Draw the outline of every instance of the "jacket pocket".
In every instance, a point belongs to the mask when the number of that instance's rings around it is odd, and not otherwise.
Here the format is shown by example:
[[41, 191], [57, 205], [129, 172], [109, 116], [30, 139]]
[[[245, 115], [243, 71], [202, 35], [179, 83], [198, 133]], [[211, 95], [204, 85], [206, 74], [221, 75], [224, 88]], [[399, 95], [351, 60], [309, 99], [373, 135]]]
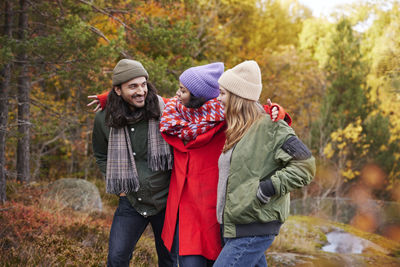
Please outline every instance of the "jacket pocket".
[[260, 201], [259, 202], [261, 208], [261, 212], [259, 216], [259, 221], [262, 222], [267, 222], [275, 220], [280, 220], [278, 221], [284, 222], [287, 218], [289, 214], [290, 203], [290, 194], [287, 194], [283, 196], [273, 196], [268, 203], [264, 204]]
[[227, 193], [227, 198], [226, 202], [225, 211], [228, 217], [230, 222], [237, 224], [245, 224], [257, 221], [259, 221], [259, 217], [262, 203], [257, 199], [257, 192], [259, 183], [259, 179], [248, 179], [234, 190], [231, 192]]
[[154, 194], [158, 192], [163, 191], [164, 189], [169, 187], [169, 185], [170, 179], [169, 179], [164, 175], [157, 175], [150, 178], [149, 183], [150, 191]]

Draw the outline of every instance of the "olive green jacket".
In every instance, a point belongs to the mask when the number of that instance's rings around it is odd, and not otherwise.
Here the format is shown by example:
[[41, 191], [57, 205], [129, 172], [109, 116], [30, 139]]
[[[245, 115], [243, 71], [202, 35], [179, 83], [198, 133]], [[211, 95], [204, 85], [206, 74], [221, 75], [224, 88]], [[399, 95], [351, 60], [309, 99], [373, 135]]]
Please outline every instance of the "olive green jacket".
[[[171, 171], [152, 171], [148, 166], [147, 160], [148, 144], [148, 121], [143, 120], [134, 124], [128, 125], [131, 143], [134, 154], [135, 162], [138, 173], [140, 187], [138, 191], [127, 194], [127, 197], [137, 212], [146, 217], [154, 215], [166, 207]], [[93, 130], [92, 140], [94, 155], [101, 172], [105, 176], [106, 172], [109, 130], [105, 123], [105, 110], [96, 113]]]
[[[273, 122], [267, 117], [255, 123], [237, 144], [231, 156], [231, 165], [227, 184], [225, 205], [223, 215], [224, 237], [229, 238], [237, 237], [239, 227], [266, 223], [275, 221], [282, 223], [288, 218], [290, 206], [290, 191], [298, 189], [310, 183], [315, 174], [315, 159], [304, 145], [296, 136], [294, 130], [283, 121]], [[260, 181], [271, 178], [275, 193], [265, 205], [257, 197]], [[298, 153], [298, 145], [291, 146], [287, 144], [290, 138], [295, 139], [300, 146], [307, 151], [306, 155]]]

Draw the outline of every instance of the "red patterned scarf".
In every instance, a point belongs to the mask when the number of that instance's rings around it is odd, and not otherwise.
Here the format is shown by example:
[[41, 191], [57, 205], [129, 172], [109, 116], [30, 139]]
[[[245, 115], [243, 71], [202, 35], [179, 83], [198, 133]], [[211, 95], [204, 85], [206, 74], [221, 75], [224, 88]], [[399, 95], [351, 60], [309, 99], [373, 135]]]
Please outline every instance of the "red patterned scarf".
[[188, 141], [193, 140], [199, 135], [204, 133], [216, 126], [220, 122], [224, 120], [224, 112], [223, 107], [219, 101], [215, 98], [208, 101], [199, 108], [187, 108], [179, 101], [177, 97], [173, 97], [166, 105], [160, 121], [160, 131], [172, 135], [177, 135], [180, 139]]

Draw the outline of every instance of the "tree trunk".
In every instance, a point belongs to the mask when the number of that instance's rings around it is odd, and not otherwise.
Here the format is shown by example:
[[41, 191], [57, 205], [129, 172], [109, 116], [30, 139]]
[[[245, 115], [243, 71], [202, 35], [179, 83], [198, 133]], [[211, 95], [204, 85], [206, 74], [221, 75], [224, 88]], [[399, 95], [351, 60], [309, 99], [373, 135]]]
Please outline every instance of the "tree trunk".
[[[30, 108], [29, 97], [30, 89], [28, 73], [27, 53], [25, 49], [22, 49], [18, 54], [17, 58], [19, 67], [18, 86], [18, 130], [19, 136], [17, 148], [17, 181], [26, 182], [30, 180]], [[28, 21], [27, 0], [20, 0], [20, 10], [18, 30], [18, 37], [22, 44], [27, 41]]]
[[[7, 63], [4, 67], [0, 72], [0, 203], [4, 203], [6, 200], [6, 172], [5, 147], [7, 130], [8, 114], [8, 96], [10, 88], [11, 70], [11, 63]], [[6, 0], [5, 3], [5, 12], [4, 35], [8, 37], [8, 38], [12, 38], [12, 11], [11, 2]]]

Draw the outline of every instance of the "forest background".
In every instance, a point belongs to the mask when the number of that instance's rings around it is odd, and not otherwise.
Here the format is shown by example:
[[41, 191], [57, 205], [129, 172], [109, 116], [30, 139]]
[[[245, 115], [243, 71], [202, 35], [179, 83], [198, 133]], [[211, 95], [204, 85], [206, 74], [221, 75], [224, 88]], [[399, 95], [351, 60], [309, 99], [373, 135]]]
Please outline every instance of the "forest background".
[[[262, 69], [263, 89], [260, 101], [265, 104], [268, 97], [283, 106], [294, 120], [293, 127], [298, 135], [312, 150], [318, 165], [317, 174], [311, 185], [294, 194], [294, 198], [348, 198], [361, 205], [371, 199], [383, 201], [400, 202], [400, 37], [400, 0], [354, 2], [333, 10], [328, 17], [313, 17], [311, 10], [296, 0], [162, 0], [158, 1], [98, 0], [1, 0], [0, 79], [0, 204], [11, 200], [7, 195], [7, 185], [11, 183], [51, 182], [64, 177], [91, 179], [102, 179], [94, 160], [91, 145], [91, 136], [94, 114], [87, 106], [88, 96], [110, 90], [112, 69], [119, 59], [132, 58], [142, 62], [161, 96], [172, 97], [178, 87], [178, 77], [188, 67], [222, 60], [228, 69], [247, 59], [256, 60]], [[375, 214], [366, 209], [358, 211], [352, 223], [366, 231], [376, 231]], [[394, 224], [388, 233], [400, 241], [400, 227]]]

